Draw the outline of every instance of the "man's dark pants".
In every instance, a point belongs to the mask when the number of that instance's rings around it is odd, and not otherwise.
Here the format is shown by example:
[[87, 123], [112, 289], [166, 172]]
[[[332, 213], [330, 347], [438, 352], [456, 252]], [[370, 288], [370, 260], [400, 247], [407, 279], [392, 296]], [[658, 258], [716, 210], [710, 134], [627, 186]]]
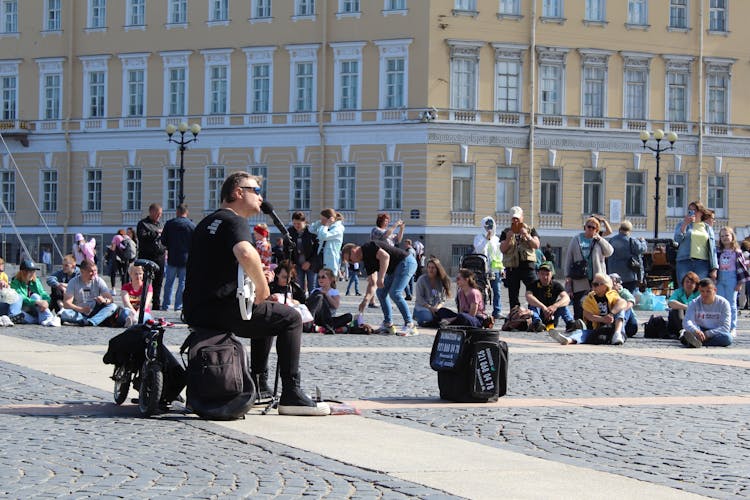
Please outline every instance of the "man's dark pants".
[[534, 263], [527, 263], [523, 262], [519, 267], [513, 268], [506, 268], [506, 272], [505, 285], [508, 291], [509, 304], [511, 308], [520, 304], [519, 297], [521, 281], [528, 288], [537, 278]]

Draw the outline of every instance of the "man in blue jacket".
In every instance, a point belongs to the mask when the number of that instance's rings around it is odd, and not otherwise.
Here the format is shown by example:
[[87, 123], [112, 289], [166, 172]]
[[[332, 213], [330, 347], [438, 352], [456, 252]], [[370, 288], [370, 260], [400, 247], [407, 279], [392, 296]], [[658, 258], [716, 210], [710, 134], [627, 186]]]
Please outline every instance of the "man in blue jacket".
[[187, 260], [192, 240], [192, 236], [196, 226], [188, 217], [189, 213], [187, 204], [180, 204], [176, 210], [176, 217], [167, 221], [160, 237], [162, 243], [167, 249], [166, 269], [164, 287], [164, 294], [162, 304], [162, 310], [167, 311], [171, 303], [172, 290], [175, 278], [179, 281], [175, 295], [174, 311], [182, 310], [182, 301], [185, 285]]

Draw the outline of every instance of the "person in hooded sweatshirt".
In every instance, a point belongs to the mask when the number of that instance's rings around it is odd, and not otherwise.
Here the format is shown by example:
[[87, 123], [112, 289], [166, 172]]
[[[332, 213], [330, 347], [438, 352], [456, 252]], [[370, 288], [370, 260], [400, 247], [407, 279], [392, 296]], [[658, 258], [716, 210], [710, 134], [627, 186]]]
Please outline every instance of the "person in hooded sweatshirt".
[[503, 277], [504, 270], [503, 263], [503, 255], [500, 249], [500, 242], [496, 232], [496, 224], [494, 219], [488, 216], [482, 219], [481, 223], [482, 229], [475, 237], [473, 244], [475, 253], [483, 254], [487, 256], [490, 265], [491, 277], [490, 281], [493, 293], [493, 304], [492, 317], [497, 320], [501, 318], [501, 284]]

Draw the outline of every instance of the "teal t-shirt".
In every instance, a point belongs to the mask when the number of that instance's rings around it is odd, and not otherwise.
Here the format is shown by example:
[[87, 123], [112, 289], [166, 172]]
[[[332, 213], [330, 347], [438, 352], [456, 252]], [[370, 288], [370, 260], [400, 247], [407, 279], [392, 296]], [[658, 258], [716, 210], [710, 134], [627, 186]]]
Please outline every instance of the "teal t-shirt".
[[687, 305], [691, 301], [700, 296], [700, 292], [696, 289], [688, 298], [683, 288], [679, 287], [681, 288], [676, 289], [669, 298], [669, 301], [676, 301]]

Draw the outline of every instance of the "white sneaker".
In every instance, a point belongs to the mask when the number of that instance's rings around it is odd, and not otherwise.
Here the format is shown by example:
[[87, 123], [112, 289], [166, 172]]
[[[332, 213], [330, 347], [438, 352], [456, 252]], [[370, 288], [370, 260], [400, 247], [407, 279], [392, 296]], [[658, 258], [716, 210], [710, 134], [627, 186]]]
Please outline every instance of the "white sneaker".
[[124, 328], [128, 328], [134, 325], [135, 324], [135, 320], [134, 316], [130, 315], [128, 315], [125, 320]]
[[400, 330], [397, 333], [398, 336], [415, 336], [419, 334], [419, 333], [416, 326], [413, 322], [406, 325]]
[[703, 347], [702, 341], [698, 338], [694, 332], [690, 330], [684, 330], [684, 338], [687, 342], [690, 347], [699, 348]]
[[377, 333], [387, 335], [392, 335], [396, 334], [396, 330], [395, 326], [391, 323], [387, 323], [383, 322], [380, 327], [376, 332]]
[[0, 317], [0, 326], [5, 327], [11, 327], [15, 325], [13, 323], [7, 315], [3, 315], [1, 316]]
[[572, 341], [571, 339], [558, 331], [554, 329], [548, 332], [548, 335], [553, 339], [560, 343], [562, 345], [567, 345], [571, 343]]
[[613, 336], [611, 341], [612, 345], [623, 345], [625, 341], [625, 338], [622, 332], [616, 332]]
[[60, 317], [54, 316], [51, 321], [49, 326], [54, 327], [61, 327], [61, 319], [59, 318]]
[[325, 416], [330, 415], [331, 409], [328, 403], [324, 402], [317, 402], [315, 406], [292, 406], [278, 405], [278, 411], [279, 415], [298, 416]]
[[737, 335], [736, 329], [731, 329], [730, 334], [731, 332], [731, 334], [734, 339]]

